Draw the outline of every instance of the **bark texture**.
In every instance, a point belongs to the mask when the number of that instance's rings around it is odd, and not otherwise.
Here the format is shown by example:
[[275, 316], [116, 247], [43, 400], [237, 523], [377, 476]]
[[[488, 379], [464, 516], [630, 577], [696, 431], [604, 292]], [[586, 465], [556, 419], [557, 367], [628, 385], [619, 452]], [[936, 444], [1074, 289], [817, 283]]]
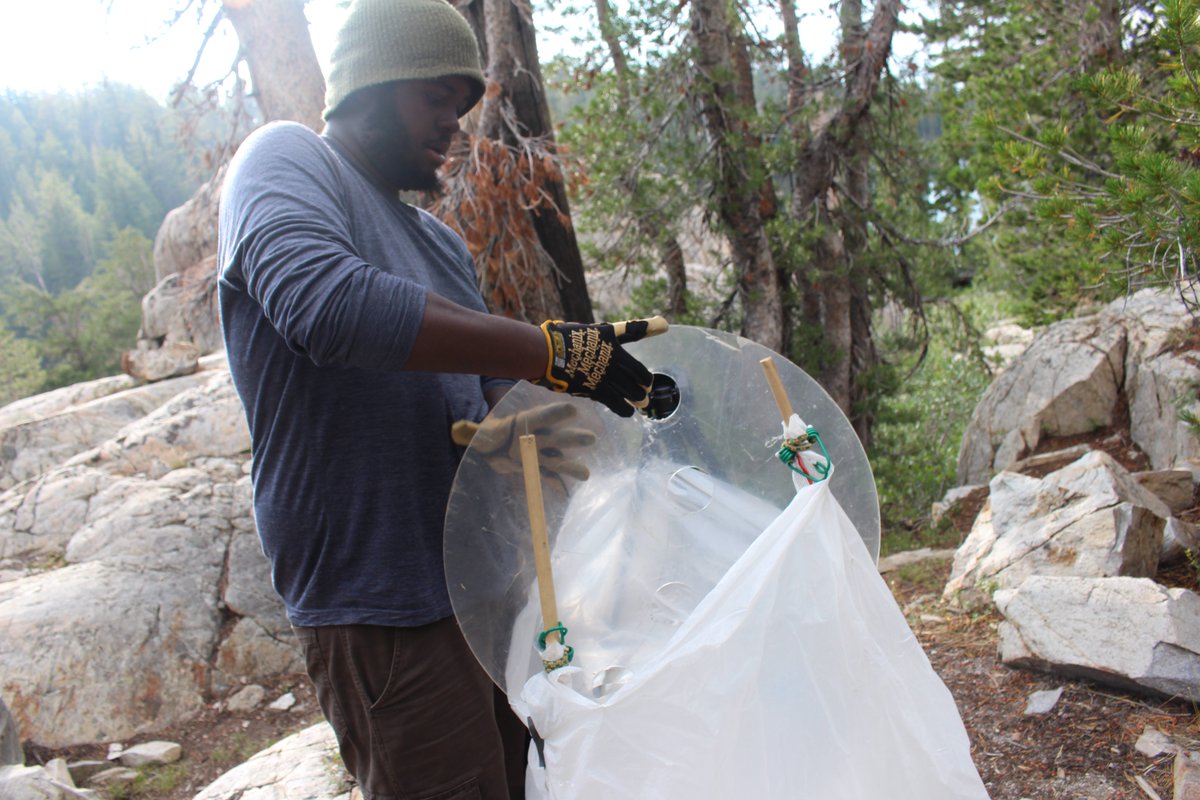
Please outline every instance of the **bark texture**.
[[[525, 3], [507, 0], [459, 0], [455, 4], [475, 28], [484, 55], [489, 86], [473, 125], [468, 125], [468, 133], [493, 139], [540, 159], [544, 154], [557, 161], [552, 123], [544, 90], [531, 11]], [[514, 314], [511, 307], [492, 308], [499, 313], [528, 317], [537, 322], [548, 316], [587, 322], [593, 321], [593, 312], [584, 274], [582, 258], [571, 222], [569, 200], [558, 164], [541, 175], [539, 189], [546, 201], [530, 212], [538, 243], [546, 257], [541, 265], [527, 264], [522, 269], [529, 285], [537, 290], [522, 302], [525, 313]]]
[[851, 420], [864, 444], [870, 441], [871, 420], [863, 408], [864, 390], [860, 378], [877, 360], [870, 324], [870, 277], [860, 258], [866, 246], [865, 230], [858, 209], [870, 206], [868, 119], [871, 102], [883, 73], [897, 26], [900, 6], [898, 0], [878, 0], [869, 24], [864, 24], [862, 0], [843, 0], [839, 8], [842, 47], [843, 79], [840, 96], [805, 123], [798, 112], [809, 103], [825, 99], [808, 92], [800, 77], [806, 72], [797, 32], [793, 27], [796, 16], [793, 0], [780, 0], [789, 62], [789, 126], [793, 136], [803, 144], [791, 176], [794, 194], [792, 212], [800, 222], [815, 222], [823, 232], [814, 251], [814, 262], [799, 269], [795, 280], [803, 295], [801, 303], [806, 323], [820, 330], [820, 382]]
[[309, 35], [303, 0], [222, 0], [223, 11], [234, 27], [251, 76], [254, 96], [266, 121], [281, 120], [297, 121], [317, 131], [323, 128], [321, 116], [324, 104], [325, 82]]
[[744, 119], [746, 110], [744, 71], [736, 68], [732, 26], [724, 0], [692, 0], [690, 26], [695, 47], [696, 93], [705, 127], [713, 146], [718, 172], [715, 188], [719, 216], [730, 240], [732, 261], [737, 275], [737, 289], [744, 311], [742, 335], [778, 352], [785, 348], [783, 288], [764, 226], [763, 181], [755, 176], [760, 146]]

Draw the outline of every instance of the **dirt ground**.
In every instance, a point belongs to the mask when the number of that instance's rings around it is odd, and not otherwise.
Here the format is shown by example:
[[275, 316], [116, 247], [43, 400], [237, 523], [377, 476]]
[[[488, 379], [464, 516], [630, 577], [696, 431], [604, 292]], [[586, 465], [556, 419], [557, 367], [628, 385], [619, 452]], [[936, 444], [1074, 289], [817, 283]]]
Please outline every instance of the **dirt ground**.
[[[966, 611], [943, 602], [939, 592], [949, 572], [948, 560], [909, 565], [886, 578], [934, 667], [956, 699], [971, 740], [974, 759], [994, 800], [1145, 800], [1150, 797], [1135, 781], [1139, 775], [1165, 799], [1171, 797], [1171, 757], [1147, 758], [1133, 748], [1146, 726], [1160, 729], [1185, 748], [1200, 749], [1200, 718], [1189, 703], [1142, 697], [1082, 682], [1009, 669], [998, 662], [997, 628], [1000, 618], [993, 610]], [[169, 800], [189, 800], [210, 781], [274, 742], [321, 719], [313, 693], [305, 675], [291, 675], [267, 685], [269, 701], [290, 690], [299, 701], [291, 711], [277, 712], [262, 706], [250, 712], [229, 713], [214, 703], [189, 723], [138, 737], [138, 741], [165, 739], [181, 743], [185, 754], [178, 764], [145, 770], [139, 782], [110, 794], [110, 798]], [[103, 759], [108, 748], [98, 745], [53, 751], [27, 746], [27, 763], [39, 763], [55, 756]], [[1063, 687], [1062, 697], [1051, 712], [1036, 717], [1022, 714], [1027, 700], [1034, 691]]]
[[[322, 719], [311, 684], [302, 672], [259, 683], [267, 690], [266, 699], [258, 708], [248, 711], [229, 711], [218, 701], [210, 702], [199, 715], [188, 722], [149, 733], [121, 742], [126, 746], [148, 741], [165, 740], [180, 744], [183, 752], [181, 760], [172, 765], [143, 768], [137, 781], [124, 787], [102, 790], [102, 796], [114, 800], [188, 800], [223, 773], [244, 762], [256, 753]], [[26, 764], [44, 763], [52, 758], [61, 757], [69, 761], [106, 759], [108, 744], [84, 745], [54, 750], [26, 744]], [[297, 703], [289, 711], [274, 711], [267, 705], [290, 690]]]
[[[991, 608], [972, 613], [947, 604], [940, 598], [940, 588], [949, 574], [948, 560], [904, 569], [887, 580], [933, 666], [954, 696], [971, 740], [974, 760], [993, 800], [1146, 800], [1151, 797], [1136, 782], [1138, 775], [1165, 800], [1172, 797], [1172, 756], [1146, 757], [1133, 748], [1146, 727], [1158, 728], [1185, 749], [1200, 749], [1200, 718], [1191, 703], [1140, 696], [1081, 681], [1011, 669], [999, 662], [997, 629], [1002, 617]], [[1023, 713], [1028, 697], [1036, 691], [1063, 688], [1061, 699], [1048, 714], [1027, 716]]]

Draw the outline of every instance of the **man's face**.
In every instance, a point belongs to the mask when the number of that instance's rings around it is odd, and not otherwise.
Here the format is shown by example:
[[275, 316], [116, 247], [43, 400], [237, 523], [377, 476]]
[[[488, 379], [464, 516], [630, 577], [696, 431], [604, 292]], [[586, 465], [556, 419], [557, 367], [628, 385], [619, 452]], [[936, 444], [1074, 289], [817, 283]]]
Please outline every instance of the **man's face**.
[[438, 169], [444, 162], [453, 137], [459, 130], [458, 120], [468, 101], [472, 87], [467, 79], [458, 75], [428, 80], [397, 81], [379, 94], [380, 100], [368, 114], [362, 137], [363, 147], [373, 166], [388, 183], [399, 190], [436, 190], [439, 185]]

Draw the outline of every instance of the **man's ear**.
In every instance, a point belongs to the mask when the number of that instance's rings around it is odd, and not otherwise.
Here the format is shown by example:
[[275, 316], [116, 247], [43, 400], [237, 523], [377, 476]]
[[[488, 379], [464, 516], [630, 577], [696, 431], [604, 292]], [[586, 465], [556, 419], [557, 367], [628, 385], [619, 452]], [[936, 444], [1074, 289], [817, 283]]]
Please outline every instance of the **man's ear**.
[[350, 120], [366, 118], [382, 102], [386, 100], [392, 89], [392, 83], [386, 83], [364, 87], [355, 91], [346, 97], [330, 117], [330, 119]]

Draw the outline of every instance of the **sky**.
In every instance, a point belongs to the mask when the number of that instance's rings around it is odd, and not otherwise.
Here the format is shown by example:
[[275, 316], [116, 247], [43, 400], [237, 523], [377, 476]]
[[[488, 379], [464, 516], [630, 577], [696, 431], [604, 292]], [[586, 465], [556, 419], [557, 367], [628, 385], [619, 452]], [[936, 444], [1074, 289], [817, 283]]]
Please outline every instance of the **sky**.
[[[184, 3], [167, 0], [0, 0], [0, 91], [36, 92], [62, 90], [72, 91], [107, 80], [140, 86], [157, 99], [166, 100], [173, 85], [187, 75], [202, 37], [203, 26], [192, 13], [169, 28], [170, 9]], [[324, 65], [336, 29], [344, 12], [335, 0], [310, 0], [306, 12], [318, 57]], [[213, 79], [225, 73], [236, 55], [236, 38], [227, 24], [207, 48], [199, 77]]]
[[[165, 101], [175, 83], [185, 77], [198, 49], [204, 25], [191, 13], [174, 26], [167, 26], [171, 9], [184, 4], [184, 0], [0, 0], [0, 92], [7, 90], [24, 92], [73, 91], [107, 80], [139, 86], [158, 100]], [[305, 9], [318, 58], [324, 69], [333, 41], [333, 36], [345, 12], [338, 0], [309, 0]], [[225, 25], [207, 48], [197, 77], [201, 82], [225, 75], [235, 56], [237, 44], [230, 25]], [[828, 28], [813, 15], [801, 28], [814, 40], [805, 44], [810, 53], [833, 40], [833, 21], [827, 19]], [[544, 31], [539, 36], [539, 49], [544, 57], [556, 44]], [[899, 37], [894, 50], [913, 52]]]

